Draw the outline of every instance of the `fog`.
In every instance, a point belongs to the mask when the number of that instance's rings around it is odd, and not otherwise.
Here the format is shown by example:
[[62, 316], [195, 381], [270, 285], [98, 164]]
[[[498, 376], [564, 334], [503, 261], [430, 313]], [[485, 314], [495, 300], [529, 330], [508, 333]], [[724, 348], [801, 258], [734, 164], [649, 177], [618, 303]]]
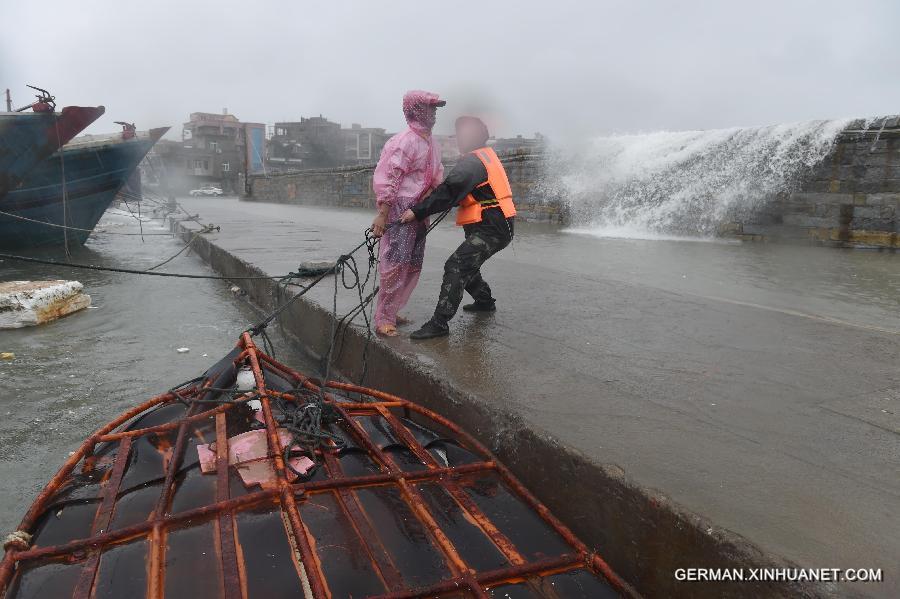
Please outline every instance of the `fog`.
[[191, 111], [218, 112], [225, 108], [242, 120], [270, 123], [321, 114], [346, 126], [353, 122], [395, 130], [404, 126], [399, 101], [406, 89], [423, 88], [439, 92], [450, 102], [439, 118], [437, 130], [447, 132], [455, 115], [474, 111], [487, 117], [496, 135], [545, 133], [558, 140], [614, 132], [699, 129], [900, 112], [900, 38], [896, 34], [900, 5], [895, 2], [753, 1], [605, 2], [456, 2], [425, 5], [421, 2], [294, 2], [267, 0], [237, 3], [160, 0], [137, 3], [107, 0], [47, 1], [39, 3], [5, 2], [0, 47], [0, 88], [11, 88], [15, 106], [29, 101], [26, 82], [50, 89], [61, 104], [104, 104], [108, 114], [88, 131], [114, 130], [113, 120], [136, 121], [141, 128], [173, 124], [175, 136]]

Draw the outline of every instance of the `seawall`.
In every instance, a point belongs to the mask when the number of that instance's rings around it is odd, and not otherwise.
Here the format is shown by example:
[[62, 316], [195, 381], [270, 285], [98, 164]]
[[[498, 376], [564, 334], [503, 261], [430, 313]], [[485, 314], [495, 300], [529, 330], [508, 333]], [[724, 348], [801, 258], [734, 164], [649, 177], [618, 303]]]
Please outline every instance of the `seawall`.
[[[317, 169], [267, 176], [250, 176], [250, 192], [243, 200], [335, 207], [375, 207], [375, 197], [372, 188], [372, 178], [375, 164], [328, 169]], [[501, 159], [506, 169], [514, 195], [517, 199], [517, 209], [522, 218], [539, 221], [561, 221], [563, 217], [559, 202], [548, 202], [540, 187], [544, 155], [522, 151], [502, 155]], [[447, 173], [454, 165], [446, 164]]]
[[832, 150], [802, 181], [797, 191], [775, 199], [754, 219], [746, 223], [738, 223], [739, 232], [785, 241], [807, 241], [838, 247], [900, 248], [900, 117], [886, 117], [869, 122], [859, 120], [852, 123], [840, 134]]
[[[838, 136], [832, 149], [823, 160], [801, 176], [792, 189], [762, 202], [763, 208], [736, 221], [720, 223], [720, 234], [747, 240], [818, 244], [837, 247], [868, 247], [886, 249], [900, 249], [900, 117], [884, 117], [876, 119], [854, 121]], [[249, 177], [250, 192], [244, 200], [335, 207], [372, 207], [375, 201], [371, 181], [374, 164], [341, 168], [312, 170], [267, 176], [256, 175]], [[507, 169], [520, 216], [529, 220], [567, 222], [566, 198], [559, 193], [560, 186], [548, 180], [546, 155], [519, 150], [501, 157]]]
[[[786, 560], [767, 554], [742, 537], [720, 527], [684, 509], [658, 491], [636, 484], [614, 465], [597, 463], [586, 455], [564, 445], [520, 415], [495, 403], [492, 398], [468, 393], [459, 383], [414, 353], [408, 353], [374, 338], [368, 350], [366, 384], [415, 400], [425, 406], [447, 416], [485, 443], [561, 520], [608, 561], [615, 570], [647, 597], [808, 597], [828, 595], [827, 590], [807, 583], [678, 583], [674, 574], [677, 568], [750, 568], [790, 566]], [[307, 295], [291, 305], [276, 323], [316, 360], [325, 353], [333, 322], [329, 307]], [[237, 252], [226, 250], [213, 238], [198, 236], [191, 248], [220, 274], [233, 277], [271, 274], [245, 260]], [[362, 329], [350, 328], [333, 364], [344, 378], [359, 381], [368, 337]], [[270, 281], [241, 282], [250, 302], [267, 311], [286, 301], [290, 293]], [[175, 223], [176, 232], [187, 242], [197, 228], [189, 222]]]

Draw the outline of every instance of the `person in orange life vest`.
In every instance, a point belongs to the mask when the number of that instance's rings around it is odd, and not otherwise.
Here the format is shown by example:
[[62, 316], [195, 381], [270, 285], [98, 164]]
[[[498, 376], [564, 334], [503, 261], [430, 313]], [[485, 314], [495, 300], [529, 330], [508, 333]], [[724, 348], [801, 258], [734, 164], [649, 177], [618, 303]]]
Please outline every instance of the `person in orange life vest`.
[[489, 286], [482, 277], [480, 270], [486, 260], [510, 244], [514, 234], [515, 209], [507, 175], [496, 153], [487, 146], [489, 135], [486, 125], [476, 117], [460, 117], [456, 122], [456, 136], [461, 155], [455, 167], [443, 182], [423, 201], [407, 210], [401, 216], [401, 222], [421, 221], [436, 213], [458, 206], [456, 223], [464, 228], [465, 240], [446, 262], [438, 301], [433, 317], [418, 330], [409, 335], [411, 339], [425, 339], [449, 335], [449, 322], [456, 314], [465, 290], [475, 301], [463, 307], [467, 312], [495, 312], [495, 300]]

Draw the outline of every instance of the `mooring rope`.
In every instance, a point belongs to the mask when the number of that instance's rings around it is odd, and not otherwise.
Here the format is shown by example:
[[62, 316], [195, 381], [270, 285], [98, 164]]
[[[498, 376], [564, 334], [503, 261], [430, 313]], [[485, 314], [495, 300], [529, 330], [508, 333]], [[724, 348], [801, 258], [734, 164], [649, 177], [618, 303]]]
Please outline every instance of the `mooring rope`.
[[[370, 255], [370, 272], [377, 260], [374, 255], [374, 249], [380, 243], [380, 238], [375, 238], [370, 227], [364, 231], [365, 239], [349, 251], [337, 258], [334, 269], [335, 274], [341, 273], [345, 265], [352, 260], [352, 256], [363, 247], [367, 247]], [[315, 279], [300, 292], [291, 297], [284, 305], [278, 307], [259, 322], [246, 330], [253, 336], [265, 328], [292, 304], [323, 280], [330, 271]], [[441, 221], [449, 213], [450, 208], [442, 213], [430, 223], [423, 236], [427, 236]], [[399, 223], [395, 222], [386, 224], [385, 232]], [[358, 270], [354, 264], [352, 271], [359, 283]], [[344, 286], [348, 289], [353, 289], [359, 285], [352, 285], [348, 287]]]
[[[134, 213], [124, 196], [128, 194], [121, 194], [120, 197], [121, 201], [125, 204], [126, 208], [133, 218], [134, 218], [138, 221], [140, 233], [139, 234], [141, 237], [142, 242], [144, 241], [143, 224], [140, 214], [136, 215]], [[138, 206], [140, 206], [140, 202], [138, 202]]]
[[165, 265], [173, 260], [184, 252], [199, 238], [201, 234], [208, 233], [214, 230], [219, 230], [219, 228], [211, 225], [209, 225], [198, 231], [194, 232], [190, 239], [180, 250], [170, 257], [163, 261], [145, 270], [148, 272], [152, 271]]
[[[63, 217], [63, 226], [64, 246], [66, 257], [70, 256], [68, 240], [68, 232], [67, 228], [68, 223], [67, 216], [67, 184], [65, 172], [65, 151], [59, 151], [61, 171], [62, 199]], [[61, 137], [59, 131], [59, 119], [55, 119], [55, 128], [57, 139], [57, 147], [62, 148]]]
[[[7, 259], [56, 266], [61, 266], [73, 268], [130, 274], [178, 278], [220, 280], [228, 281], [251, 280], [275, 280], [280, 281], [289, 279], [307, 277], [319, 272], [300, 267], [297, 271], [279, 276], [228, 276], [206, 275], [179, 273], [164, 273], [152, 271], [99, 266], [43, 259], [4, 253], [0, 253], [0, 259]], [[334, 271], [328, 268], [321, 278]]]
[[165, 236], [173, 236], [173, 234], [164, 232], [156, 233], [139, 233], [89, 229], [59, 224], [30, 218], [0, 210], [0, 215], [27, 222], [44, 225], [49, 227], [65, 229], [72, 231], [113, 235], [136, 236], [150, 235]]

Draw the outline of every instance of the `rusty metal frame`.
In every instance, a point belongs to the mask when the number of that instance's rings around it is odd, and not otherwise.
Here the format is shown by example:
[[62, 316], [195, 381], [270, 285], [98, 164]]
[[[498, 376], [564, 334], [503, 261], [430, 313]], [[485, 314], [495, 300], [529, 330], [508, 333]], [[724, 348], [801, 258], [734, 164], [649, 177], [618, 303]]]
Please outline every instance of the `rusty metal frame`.
[[[299, 585], [311, 597], [332, 597], [311, 534], [300, 516], [297, 499], [307, 494], [330, 492], [357, 535], [387, 593], [380, 597], [394, 599], [466, 590], [473, 597], [487, 597], [488, 587], [583, 568], [602, 576], [625, 597], [638, 594], [616, 574], [600, 556], [588, 548], [513, 476], [482, 444], [447, 419], [419, 405], [387, 393], [334, 380], [324, 383], [294, 371], [257, 349], [250, 335], [244, 332], [237, 346], [242, 350], [234, 359], [234, 365], [250, 365], [256, 381], [275, 478], [274, 484], [232, 499], [229, 494], [228, 448], [225, 417], [233, 402], [205, 409], [203, 403], [189, 401], [203, 395], [214, 381], [163, 394], [131, 409], [92, 434], [66, 462], [38, 496], [17, 529], [31, 534], [40, 517], [80, 462], [86, 471], [93, 466], [95, 447], [101, 443], [118, 443], [117, 453], [108, 477], [104, 481], [90, 536], [54, 546], [9, 547], [0, 565], [0, 596], [4, 596], [19, 566], [39, 560], [63, 560], [83, 564], [72, 599], [90, 598], [103, 550], [142, 538], [149, 539], [147, 597], [158, 599], [164, 597], [166, 536], [173, 528], [210, 522], [214, 525], [215, 551], [221, 569], [220, 595], [226, 599], [245, 599], [249, 594], [234, 515], [262, 505], [280, 510], [290, 544], [294, 549]], [[380, 468], [382, 473], [347, 477], [333, 451], [327, 448], [318, 452], [327, 476], [323, 481], [290, 483], [269, 398], [298, 399], [290, 394], [267, 389], [265, 374], [267, 370], [303, 388], [322, 394], [342, 417], [342, 427]], [[427, 588], [408, 588], [354, 491], [379, 486], [396, 488], [444, 560], [451, 577]], [[459, 478], [477, 473], [492, 473], [564, 540], [571, 550], [563, 555], [535, 561], [524, 557], [462, 488]], [[147, 521], [112, 531], [106, 530], [112, 518], [133, 441], [142, 436], [178, 429], [165, 470], [165, 479], [155, 507]], [[510, 566], [490, 571], [479, 571], [466, 563], [434, 518], [416, 485], [425, 482], [438, 483], [509, 562]], [[192, 424], [214, 418], [216, 458], [216, 495], [213, 504], [170, 514], [177, 476]], [[447, 430], [463, 447], [478, 456], [479, 461], [459, 466], [443, 467], [393, 412], [398, 409], [415, 414]], [[387, 453], [378, 447], [355, 419], [359, 416], [381, 416], [392, 432], [425, 466], [424, 470], [406, 471]], [[121, 430], [138, 416], [162, 405], [187, 400], [190, 406], [182, 417], [169, 423], [132, 430]], [[334, 392], [351, 393], [363, 399], [336, 398]]]

